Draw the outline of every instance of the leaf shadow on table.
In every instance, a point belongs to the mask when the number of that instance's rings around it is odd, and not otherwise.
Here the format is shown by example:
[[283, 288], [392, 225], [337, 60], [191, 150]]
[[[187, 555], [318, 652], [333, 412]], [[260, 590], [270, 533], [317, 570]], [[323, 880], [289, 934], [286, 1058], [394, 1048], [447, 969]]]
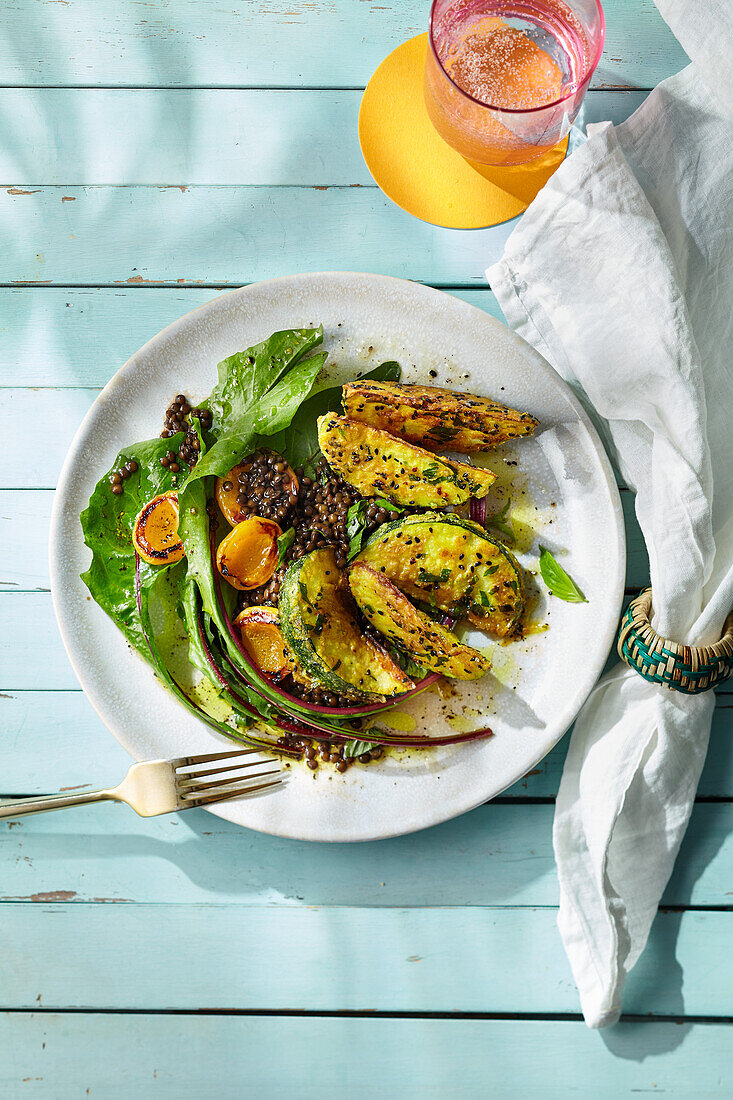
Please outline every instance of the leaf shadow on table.
[[[147, 260], [154, 252], [158, 231], [171, 206], [160, 202], [157, 191], [173, 187], [185, 192], [190, 164], [198, 149], [197, 128], [201, 125], [191, 96], [158, 97], [128, 89], [129, 109], [135, 116], [135, 141], [99, 141], [100, 129], [109, 124], [103, 114], [104, 96], [96, 96], [93, 85], [80, 89], [70, 71], [70, 90], [60, 86], [65, 99], [62, 126], [53, 88], [34, 88], [38, 75], [29, 72], [27, 93], [34, 110], [15, 117], [11, 111], [0, 112], [0, 141], [5, 162], [12, 165], [17, 178], [35, 182], [7, 189], [14, 200], [0, 208], [0, 229], [5, 229], [1, 280], [22, 285], [89, 282], [89, 264], [100, 251], [127, 253], [135, 267], [127, 268], [121, 259], [118, 282], [143, 283]], [[47, 8], [43, 16], [28, 12], [23, 20], [0, 29], [2, 45], [8, 56], [63, 57], [65, 22], [50, 17]], [[145, 232], [139, 229], [140, 213], [134, 201], [136, 183], [150, 182], [146, 166], [152, 150], [172, 131], [180, 156], [174, 167], [175, 179], [161, 179], [149, 187], [150, 201]], [[149, 74], [138, 84], [155, 88], [160, 82], [160, 72], [169, 70], [170, 47], [166, 39], [153, 33], [130, 37], [125, 48], [137, 70]], [[60, 316], [55, 331], [44, 330], [45, 353], [67, 369], [69, 384], [74, 384], [77, 357], [74, 337]], [[37, 149], [54, 150], [65, 147], [78, 150], [74, 177], [38, 181]], [[175, 46], [177, 84], [195, 84], [195, 46], [178, 37]], [[29, 302], [28, 316], [29, 346], [37, 346], [39, 321]], [[61, 247], [68, 267], [60, 276], [56, 261]], [[130, 239], [144, 241], [139, 254], [128, 249]], [[22, 26], [22, 41], [13, 37]], [[86, 206], [83, 218], [76, 208]]]

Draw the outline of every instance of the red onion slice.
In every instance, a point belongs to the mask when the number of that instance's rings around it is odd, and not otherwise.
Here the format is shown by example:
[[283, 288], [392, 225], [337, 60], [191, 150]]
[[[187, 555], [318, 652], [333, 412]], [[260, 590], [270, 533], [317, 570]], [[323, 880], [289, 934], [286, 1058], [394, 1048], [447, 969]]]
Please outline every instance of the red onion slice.
[[486, 498], [480, 498], [472, 497], [469, 504], [469, 513], [470, 519], [485, 528], [486, 526]]

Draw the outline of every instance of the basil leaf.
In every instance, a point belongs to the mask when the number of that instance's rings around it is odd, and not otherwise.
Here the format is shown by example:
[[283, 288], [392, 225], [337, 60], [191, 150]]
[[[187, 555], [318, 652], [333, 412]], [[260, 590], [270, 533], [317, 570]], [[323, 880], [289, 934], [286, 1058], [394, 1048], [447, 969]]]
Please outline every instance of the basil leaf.
[[551, 594], [566, 602], [588, 602], [582, 591], [563, 568], [556, 560], [549, 550], [540, 545], [540, 558], [539, 562], [541, 575]]
[[287, 530], [277, 539], [278, 553], [278, 569], [282, 566], [289, 550], [291, 547], [295, 538], [295, 531], [292, 527]]
[[345, 743], [343, 754], [345, 758], [352, 759], [377, 747], [377, 742], [360, 741], [349, 741]]

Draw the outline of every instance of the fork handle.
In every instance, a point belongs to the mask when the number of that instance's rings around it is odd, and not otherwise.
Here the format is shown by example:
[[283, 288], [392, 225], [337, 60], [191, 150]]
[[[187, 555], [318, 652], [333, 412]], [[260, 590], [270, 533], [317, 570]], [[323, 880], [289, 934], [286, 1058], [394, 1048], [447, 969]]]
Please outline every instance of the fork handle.
[[43, 812], [108, 800], [120, 800], [116, 790], [110, 789], [68, 795], [64, 794], [25, 798], [18, 801], [0, 801], [0, 819], [15, 818], [24, 815]]

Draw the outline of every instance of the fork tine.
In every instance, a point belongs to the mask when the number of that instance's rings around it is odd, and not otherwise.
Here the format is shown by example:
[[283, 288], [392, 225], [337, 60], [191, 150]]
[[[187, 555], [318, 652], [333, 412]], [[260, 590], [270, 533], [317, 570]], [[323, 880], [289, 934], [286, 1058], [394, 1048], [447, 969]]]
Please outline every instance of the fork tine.
[[216, 753], [202, 754], [177, 758], [171, 761], [172, 766], [177, 770], [184, 767], [195, 766], [213, 761], [229, 758], [235, 758], [256, 753], [262, 750], [254, 748], [248, 748], [239, 750], [229, 750]]
[[241, 762], [218, 768], [209, 769], [193, 772], [188, 772], [177, 774], [176, 779], [179, 784], [184, 781], [197, 780], [207, 776], [237, 770], [254, 767], [262, 764], [277, 763], [276, 758], [267, 758]]
[[218, 802], [239, 797], [243, 795], [248, 795], [262, 790], [280, 785], [284, 782], [282, 778], [258, 785], [241, 787], [228, 791], [220, 792], [211, 796], [199, 798], [186, 802], [186, 808], [190, 807], [194, 808], [212, 804]]
[[182, 797], [193, 795], [195, 797], [199, 794], [203, 795], [210, 790], [228, 785], [236, 784], [240, 785], [248, 779], [257, 779], [271, 775], [280, 774], [280, 768], [270, 770], [248, 776], [234, 776], [232, 777], [179, 788]]

